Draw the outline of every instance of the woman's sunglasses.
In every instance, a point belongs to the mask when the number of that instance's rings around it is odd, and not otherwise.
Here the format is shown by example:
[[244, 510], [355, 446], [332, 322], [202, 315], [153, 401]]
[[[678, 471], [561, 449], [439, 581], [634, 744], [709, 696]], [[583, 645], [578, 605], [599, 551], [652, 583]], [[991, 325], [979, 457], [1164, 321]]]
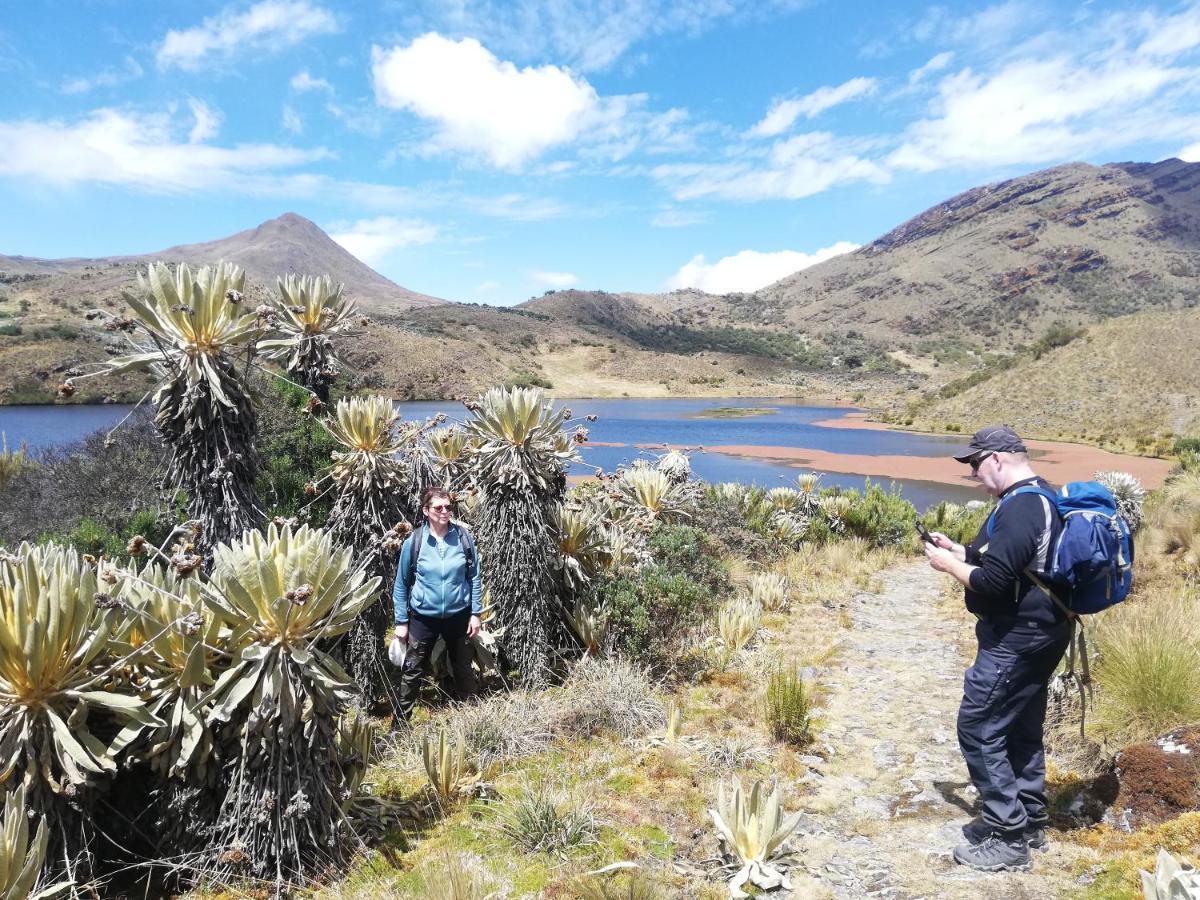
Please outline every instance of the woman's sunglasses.
[[427, 508], [432, 512], [449, 512], [451, 508], [451, 504], [432, 504]]

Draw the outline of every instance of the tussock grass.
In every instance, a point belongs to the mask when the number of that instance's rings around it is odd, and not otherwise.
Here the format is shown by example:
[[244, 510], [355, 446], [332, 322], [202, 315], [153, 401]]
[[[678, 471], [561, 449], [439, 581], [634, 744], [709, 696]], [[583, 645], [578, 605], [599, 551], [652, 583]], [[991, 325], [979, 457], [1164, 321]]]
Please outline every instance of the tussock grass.
[[504, 802], [496, 812], [495, 828], [522, 851], [565, 855], [568, 851], [596, 843], [598, 830], [591, 802], [573, 799], [563, 791], [543, 787], [526, 792]]
[[616, 876], [595, 875], [577, 880], [572, 886], [575, 896], [582, 900], [660, 900], [666, 896], [658, 885], [642, 873], [630, 873]]
[[425, 861], [418, 870], [422, 877], [425, 896], [430, 900], [479, 900], [494, 895], [498, 888], [496, 882], [483, 865], [479, 857], [473, 854], [444, 852]]
[[1200, 593], [1176, 587], [1173, 593], [1154, 599], [1147, 598], [1122, 604], [1098, 622], [1093, 636], [1098, 652], [1094, 668], [1098, 685], [1094, 725], [1105, 736], [1125, 743], [1152, 738], [1175, 726], [1200, 719], [1200, 634], [1195, 627], [1200, 618]]
[[658, 695], [657, 686], [646, 670], [619, 659], [600, 659], [585, 657], [574, 666], [569, 677], [560, 689], [546, 696], [552, 707], [550, 718], [551, 731], [557, 736], [569, 739], [581, 739], [603, 732], [609, 732], [625, 739], [641, 736], [655, 730], [661, 730], [666, 724], [666, 710]]

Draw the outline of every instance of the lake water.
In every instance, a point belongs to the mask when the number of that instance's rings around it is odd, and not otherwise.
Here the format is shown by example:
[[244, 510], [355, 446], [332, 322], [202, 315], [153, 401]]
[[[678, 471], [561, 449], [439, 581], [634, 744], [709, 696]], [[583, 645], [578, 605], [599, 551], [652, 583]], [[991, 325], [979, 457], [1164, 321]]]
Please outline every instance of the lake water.
[[[637, 445], [662, 444], [691, 447], [742, 445], [804, 448], [846, 454], [946, 457], [962, 443], [935, 436], [862, 429], [819, 426], [812, 423], [839, 418], [852, 410], [816, 406], [780, 399], [729, 398], [711, 399], [563, 400], [575, 415], [570, 425], [581, 424], [588, 428], [592, 443], [581, 446], [585, 466], [575, 466], [575, 474], [589, 474], [594, 466], [609, 470], [655, 453]], [[96, 430], [110, 428], [130, 411], [126, 405], [0, 406], [0, 429], [11, 449], [24, 443], [32, 450], [71, 443]], [[699, 450], [691, 455], [694, 474], [708, 481], [737, 481], [771, 487], [791, 483], [797, 474], [808, 470], [780, 461], [746, 458]], [[922, 481], [897, 480], [902, 493], [920, 509], [946, 498], [961, 502], [983, 496], [974, 489]], [[404, 419], [421, 419], [443, 412], [456, 421], [468, 415], [460, 404], [439, 401], [397, 404]], [[728, 418], [701, 417], [697, 414], [716, 407], [771, 408], [773, 414]], [[862, 487], [863, 476], [827, 473], [822, 484]], [[584, 422], [587, 413], [599, 416], [596, 422]]]

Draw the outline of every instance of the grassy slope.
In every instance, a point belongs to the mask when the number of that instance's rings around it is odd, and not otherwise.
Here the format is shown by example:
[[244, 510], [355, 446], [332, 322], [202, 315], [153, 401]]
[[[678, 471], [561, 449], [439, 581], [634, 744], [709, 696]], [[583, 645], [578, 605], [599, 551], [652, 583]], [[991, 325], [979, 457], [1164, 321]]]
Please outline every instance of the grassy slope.
[[935, 400], [917, 411], [914, 426], [936, 428], [955, 422], [966, 432], [992, 421], [1009, 422], [1025, 435], [1048, 438], [1082, 438], [1119, 445], [1133, 445], [1138, 435], [1200, 435], [1200, 370], [1193, 364], [1200, 339], [1200, 309], [1166, 313], [1147, 313], [1117, 319], [1091, 327], [1086, 335], [1035, 360], [1031, 357], [950, 399]]

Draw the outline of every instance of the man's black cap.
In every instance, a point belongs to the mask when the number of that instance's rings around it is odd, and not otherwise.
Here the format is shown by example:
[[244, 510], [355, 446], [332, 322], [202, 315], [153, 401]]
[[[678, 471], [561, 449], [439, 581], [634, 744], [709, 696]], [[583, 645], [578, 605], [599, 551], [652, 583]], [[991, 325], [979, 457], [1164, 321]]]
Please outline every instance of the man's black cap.
[[966, 463], [977, 454], [983, 452], [1012, 452], [1027, 453], [1027, 448], [1015, 431], [1009, 425], [991, 425], [978, 430], [973, 436], [966, 450], [959, 454], [955, 454], [953, 458], [962, 463]]

